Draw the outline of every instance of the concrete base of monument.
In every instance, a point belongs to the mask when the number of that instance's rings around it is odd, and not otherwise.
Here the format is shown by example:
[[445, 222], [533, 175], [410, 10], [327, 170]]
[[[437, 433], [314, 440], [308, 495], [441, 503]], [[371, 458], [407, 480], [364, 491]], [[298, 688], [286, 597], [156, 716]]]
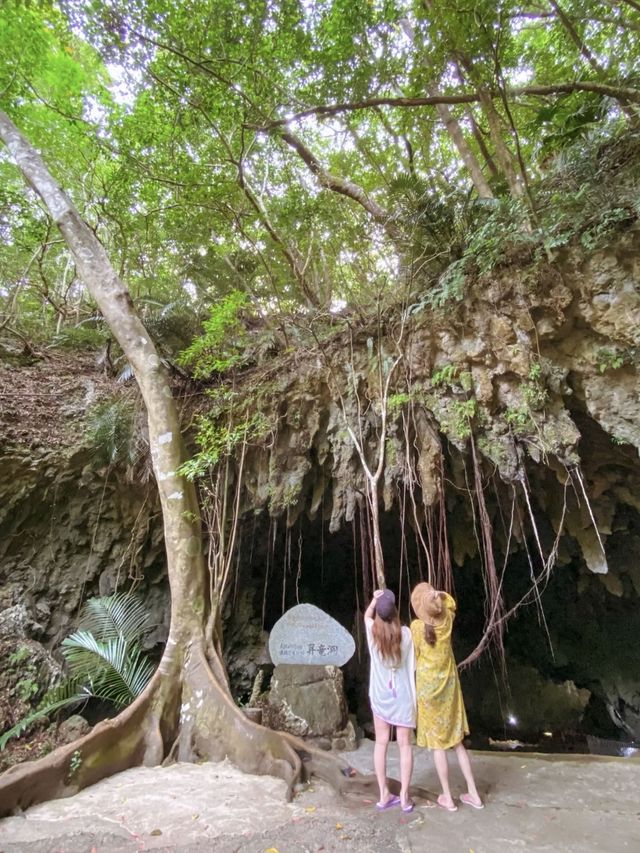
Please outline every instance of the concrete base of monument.
[[359, 728], [350, 718], [342, 730], [334, 733], [330, 736], [308, 737], [304, 737], [303, 740], [313, 746], [319, 749], [337, 752], [354, 751], [358, 748], [359, 740], [358, 734]]
[[279, 664], [274, 668], [268, 700], [263, 707], [263, 720], [270, 728], [291, 733], [308, 741], [319, 748], [329, 750], [354, 750], [357, 746], [357, 735], [353, 719], [349, 719], [342, 672], [338, 666], [300, 665]]
[[[480, 812], [460, 804], [454, 815], [420, 801], [410, 815], [397, 808], [378, 813], [372, 800], [340, 797], [321, 783], [308, 786], [289, 804], [284, 801], [285, 784], [279, 779], [244, 775], [226, 763], [131, 769], [69, 798], [35, 806], [22, 815], [0, 821], [0, 849], [5, 853], [133, 853], [144, 849], [177, 853], [228, 852], [330, 853], [407, 853], [427, 850], [431, 853], [505, 853], [526, 849], [532, 853], [596, 853], [640, 850], [640, 812], [637, 793], [640, 788], [640, 761], [634, 759], [518, 754], [472, 753], [472, 761], [485, 808]], [[416, 748], [414, 781], [437, 794], [437, 779], [430, 754]], [[373, 770], [373, 743], [366, 739], [356, 752], [345, 754], [352, 766], [366, 773]], [[452, 790], [457, 799], [463, 789], [461, 775], [451, 761]], [[389, 771], [398, 774], [397, 749], [394, 743], [389, 748]]]

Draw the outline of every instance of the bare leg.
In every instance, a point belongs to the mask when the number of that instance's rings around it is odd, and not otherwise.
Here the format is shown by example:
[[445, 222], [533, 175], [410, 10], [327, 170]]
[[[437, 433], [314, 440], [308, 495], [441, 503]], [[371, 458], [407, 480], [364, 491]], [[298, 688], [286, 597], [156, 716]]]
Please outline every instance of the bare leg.
[[458, 762], [467, 784], [467, 788], [470, 799], [477, 805], [481, 804], [482, 802], [477, 790], [471, 767], [470, 759], [467, 750], [461, 741], [455, 748], [456, 755]]
[[374, 713], [373, 717], [376, 737], [374, 749], [374, 768], [379, 787], [379, 803], [384, 805], [390, 798], [390, 793], [387, 786], [386, 761], [387, 752], [391, 728], [389, 724], [379, 718]]
[[449, 784], [447, 755], [445, 750], [441, 749], [433, 749], [435, 767], [437, 772], [442, 789], [442, 793], [438, 798], [438, 804], [446, 808], [453, 808], [455, 805], [450, 790]]
[[398, 744], [400, 760], [400, 770], [401, 790], [400, 794], [401, 802], [401, 806], [404, 807], [409, 803], [409, 787], [411, 779], [413, 767], [413, 753], [410, 741], [410, 728], [397, 726], [396, 731], [396, 735]]

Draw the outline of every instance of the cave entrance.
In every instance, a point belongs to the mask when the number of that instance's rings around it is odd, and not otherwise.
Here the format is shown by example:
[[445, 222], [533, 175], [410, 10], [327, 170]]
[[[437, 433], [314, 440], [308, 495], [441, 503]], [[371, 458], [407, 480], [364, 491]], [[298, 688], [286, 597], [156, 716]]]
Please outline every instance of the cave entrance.
[[[362, 522], [358, 516], [352, 523], [344, 523], [337, 532], [330, 532], [328, 519], [319, 514], [312, 521], [303, 513], [290, 528], [282, 519], [271, 519], [264, 513], [243, 523], [242, 541], [236, 587], [231, 597], [236, 603], [230, 615], [232, 637], [237, 637], [241, 629], [240, 621], [255, 638], [258, 627], [268, 633], [283, 613], [297, 604], [307, 603], [317, 606], [341, 624], [354, 638], [356, 647], [355, 656], [342, 668], [350, 713], [355, 714], [360, 725], [368, 729], [371, 719], [367, 696], [369, 665], [362, 615], [375, 589], [375, 580], [361, 536]], [[411, 618], [409, 602], [410, 588], [425, 576], [412, 531], [406, 531], [403, 539], [398, 513], [390, 512], [381, 514], [381, 528], [388, 586], [396, 593], [402, 622], [407, 625]], [[230, 676], [236, 692], [243, 698], [249, 689], [246, 666], [240, 669], [229, 659]], [[243, 595], [246, 603], [238, 611], [237, 604]]]
[[[489, 654], [462, 675], [462, 685], [475, 746], [489, 746], [491, 741], [516, 741], [556, 751], [586, 750], [586, 734], [606, 738], [630, 738], [612, 719], [617, 709], [633, 722], [634, 709], [616, 684], [629, 681], [631, 669], [640, 666], [638, 647], [631, 635], [640, 630], [640, 617], [633, 596], [612, 596], [601, 579], [586, 569], [575, 539], [568, 535], [562, 538], [559, 562], [542, 593], [542, 610], [534, 604], [517, 612], [505, 636], [506, 668], [503, 676], [501, 662]], [[360, 517], [332, 533], [321, 513], [311, 520], [303, 513], [291, 527], [262, 513], [243, 521], [238, 569], [227, 615], [228, 665], [234, 695], [243, 700], [249, 697], [258, 659], [263, 661], [267, 634], [284, 612], [299, 603], [311, 603], [331, 615], [353, 635], [357, 647], [353, 657], [343, 668], [348, 707], [363, 729], [370, 732], [371, 716], [367, 697], [369, 661], [361, 618], [376, 584], [363, 549]], [[413, 529], [407, 523], [403, 531], [400, 511], [381, 513], [381, 529], [388, 586], [396, 593], [402, 624], [411, 622], [409, 592], [427, 574]], [[478, 556], [459, 554], [453, 573], [458, 610], [454, 642], [456, 657], [461, 661], [475, 646], [482, 634], [485, 615], [482, 571]], [[507, 608], [520, 599], [530, 582], [531, 570], [525, 550], [517, 546], [510, 551], [503, 589]], [[460, 499], [448, 507], [452, 552], [473, 538], [473, 522]], [[496, 542], [496, 561], [505, 562]]]

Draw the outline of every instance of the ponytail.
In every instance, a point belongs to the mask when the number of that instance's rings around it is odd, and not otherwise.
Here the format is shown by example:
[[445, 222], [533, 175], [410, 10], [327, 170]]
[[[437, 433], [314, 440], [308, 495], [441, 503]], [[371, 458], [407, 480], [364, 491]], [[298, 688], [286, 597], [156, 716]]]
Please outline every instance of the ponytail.
[[435, 646], [437, 637], [435, 629], [433, 625], [424, 622], [424, 638], [427, 643], [431, 646]]

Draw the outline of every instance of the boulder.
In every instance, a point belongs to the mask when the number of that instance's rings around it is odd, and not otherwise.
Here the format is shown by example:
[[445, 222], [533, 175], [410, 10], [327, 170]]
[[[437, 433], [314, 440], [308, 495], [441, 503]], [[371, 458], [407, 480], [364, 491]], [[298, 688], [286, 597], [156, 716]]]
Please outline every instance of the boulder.
[[59, 744], [66, 744], [71, 743], [89, 732], [91, 727], [85, 718], [78, 714], [74, 714], [62, 722], [58, 728], [57, 734]]

